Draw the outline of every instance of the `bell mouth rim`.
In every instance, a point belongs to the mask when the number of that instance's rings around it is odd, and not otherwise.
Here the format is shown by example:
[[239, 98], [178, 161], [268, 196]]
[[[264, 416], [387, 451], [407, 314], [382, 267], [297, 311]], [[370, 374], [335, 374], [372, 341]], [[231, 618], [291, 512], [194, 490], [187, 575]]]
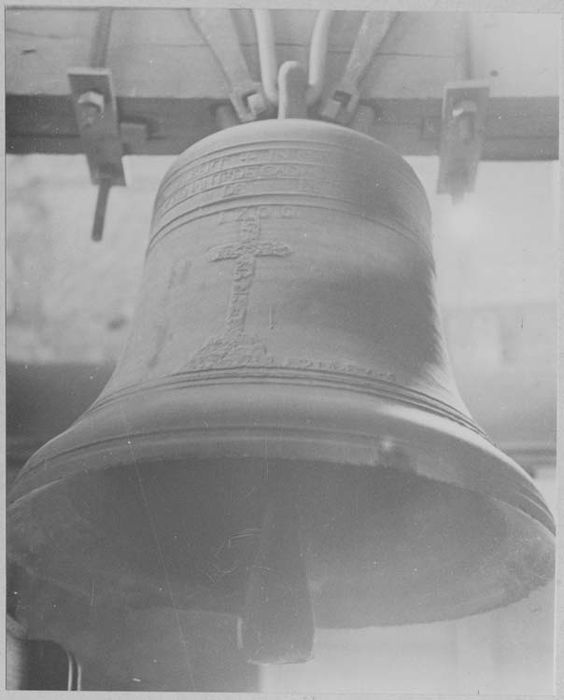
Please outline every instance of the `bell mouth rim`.
[[[131, 434], [86, 447], [79, 447], [60, 455], [62, 457], [61, 470], [69, 472], [33, 488], [21, 494], [14, 493], [18, 487], [17, 479], [12, 490], [14, 497], [9, 499], [7, 510], [8, 514], [20, 504], [34, 497], [43, 490], [48, 489], [60, 482], [78, 475], [70, 471], [78, 460], [90, 460], [89, 468], [81, 472], [85, 474], [122, 468], [129, 463], [127, 459], [135, 449], [145, 450], [149, 448], [155, 449], [154, 457], [142, 461], [163, 460], [177, 458], [178, 450], [185, 442], [186, 431], [171, 431], [167, 434], [159, 433], [160, 440], [157, 445], [154, 440], [158, 435], [137, 435]], [[540, 525], [551, 535], [557, 534], [552, 514], [542, 501], [534, 498], [534, 490], [529, 495], [521, 490], [519, 499], [510, 500], [490, 492], [456, 482], [417, 472], [408, 473], [424, 479], [466, 490], [497, 501], [520, 512]], [[249, 453], [249, 449], [259, 444], [264, 445], [266, 431], [249, 438], [248, 435], [238, 446], [235, 441], [229, 441], [227, 447], [235, 451], [224, 458], [237, 460], [243, 457], [256, 457]], [[218, 428], [215, 432], [208, 431], [206, 438], [196, 441], [191, 434], [189, 443], [192, 449], [213, 449], [219, 436], [225, 436], [225, 429]], [[348, 467], [352, 469], [377, 469], [381, 468], [368, 459], [349, 462], [338, 460], [331, 462], [326, 459], [327, 465]], [[302, 447], [305, 438], [303, 432], [298, 436], [284, 435], [282, 447], [286, 451], [293, 436], [293, 447]], [[295, 459], [283, 458], [274, 451], [268, 458], [275, 460], [277, 464], [293, 464]], [[309, 442], [319, 444], [319, 432], [311, 434]], [[374, 452], [373, 445], [368, 445], [365, 452]], [[112, 458], [112, 464], [107, 463], [108, 453]], [[337, 444], [342, 449], [345, 445], [344, 441]], [[195, 455], [187, 453], [186, 460]], [[99, 461], [92, 461], [92, 457], [98, 457]], [[33, 467], [40, 467], [43, 461]], [[355, 444], [359, 436], [355, 436], [354, 440]], [[100, 454], [101, 449], [106, 455]], [[335, 446], [334, 442], [329, 449]]]
[[[8, 511], [17, 506], [18, 501], [76, 473], [76, 464], [88, 464], [79, 471], [85, 473], [126, 465], [136, 450], [142, 450], [144, 459], [203, 458], [264, 457], [266, 444], [268, 457], [285, 463], [313, 459], [331, 464], [371, 468], [377, 467], [383, 451], [396, 448], [410, 456], [409, 466], [398, 467], [412, 474], [495, 498], [533, 518], [551, 534], [555, 534], [554, 518], [528, 474], [518, 464], [489, 441], [484, 434], [441, 414], [431, 413], [420, 406], [410, 406], [386, 397], [367, 396], [338, 387], [331, 390], [333, 402], [328, 399], [327, 386], [314, 386], [311, 382], [306, 385], [269, 384], [269, 406], [255, 406], [249, 414], [249, 397], [254, 386], [264, 390], [264, 383], [251, 384], [248, 396], [240, 384], [205, 386], [206, 393], [221, 395], [222, 404], [235, 416], [244, 415], [246, 420], [238, 423], [213, 416], [208, 404], [195, 415], [200, 394], [197, 387], [176, 390], [172, 406], [168, 392], [141, 403], [137, 394], [122, 399], [111, 416], [88, 412], [66, 431], [46, 444], [30, 458], [16, 479], [9, 495]], [[334, 412], [348, 412], [347, 425], [335, 429]], [[296, 404], [295, 397], [300, 388], [308, 391], [305, 407]], [[50, 480], [44, 478], [43, 464], [49, 470]], [[392, 461], [390, 468], [398, 468]], [[78, 441], [73, 435], [78, 430]]]
[[[553, 546], [551, 535], [539, 520], [511, 504], [484, 493], [474, 493], [482, 502], [497, 509], [512, 534], [507, 542], [492, 546], [492, 550], [481, 554], [479, 572], [483, 569], [493, 574], [497, 571], [500, 558], [511, 580], [511, 561], [523, 561], [526, 571], [517, 563], [519, 574], [518, 585], [509, 580], [506, 587], [491, 586], [483, 591], [475, 591], [471, 581], [468, 589], [472, 594], [468, 599], [464, 596], [446, 602], [438, 611], [436, 601], [429, 612], [425, 605], [417, 606], [417, 614], [411, 604], [409, 617], [402, 616], [404, 612], [382, 613], [375, 619], [356, 615], [351, 618], [349, 611], [336, 609], [330, 602], [347, 580], [336, 577], [335, 588], [317, 590], [315, 564], [310, 570], [310, 556], [306, 554], [306, 565], [313, 575], [309, 580], [310, 590], [316, 597], [315, 607], [316, 626], [325, 629], [359, 629], [376, 625], [381, 626], [419, 624], [457, 619], [482, 613], [523, 600], [534, 591], [550, 585], [554, 575]], [[182, 598], [183, 584], [175, 581], [173, 585], [175, 607], [241, 614], [230, 609], [239, 605], [237, 596], [227, 595], [219, 609], [205, 587], [192, 587], [187, 598]], [[143, 599], [146, 595], [150, 605], [166, 604], [167, 595], [157, 593], [159, 583], [148, 577], [133, 595], [132, 605], [144, 607]], [[29, 575], [41, 578], [40, 570], [32, 563], [35, 552], [31, 549], [31, 560], [25, 549], [20, 547], [8, 553], [10, 560], [27, 571]], [[77, 595], [85, 595], [84, 589], [58, 579], [53, 573], [43, 572], [43, 579], [52, 582]], [[87, 569], [83, 575], [106, 578], [110, 591], [115, 587], [110, 569]], [[463, 491], [463, 486], [438, 483], [440, 494], [447, 487], [446, 494]], [[452, 573], [446, 564], [435, 573], [439, 579]], [[518, 546], [520, 534], [531, 527], [520, 551]], [[365, 597], [370, 588], [360, 582], [358, 594]], [[155, 469], [150, 462], [137, 465], [138, 469]], [[81, 563], [89, 562], [87, 553], [82, 555]], [[57, 481], [44, 488], [56, 490]], [[71, 477], [74, 482], [81, 479], [80, 473]], [[348, 590], [348, 598], [354, 601], [355, 595]], [[534, 552], [534, 567], [528, 556]], [[22, 498], [23, 512], [25, 518], [26, 504]], [[119, 596], [128, 595], [127, 587]], [[91, 480], [97, 475], [90, 473]], [[134, 603], [136, 595], [141, 597]], [[109, 470], [119, 469], [117, 465]]]
[[[475, 614], [517, 601], [549, 582], [553, 574], [553, 521], [533, 483], [517, 465], [477, 433], [442, 416], [339, 388], [270, 385], [267, 394], [270, 414], [260, 399], [266, 384], [255, 382], [254, 386], [227, 384], [163, 392], [143, 400], [136, 394], [103, 411], [89, 415], [37, 453], [24, 469], [24, 479], [15, 481], [8, 513], [12, 530], [10, 557], [34, 576], [65, 571], [64, 562], [47, 560], [48, 546], [36, 552], [33, 544], [41, 531], [58, 540], [47, 525], [61, 523], [68, 531], [65, 503], [73, 511], [79, 533], [83, 514], [100, 512], [99, 503], [110, 509], [107, 529], [114, 527], [112, 517], [123, 508], [125, 518], [130, 511], [120, 500], [123, 488], [140, 470], [144, 484], [148, 475], [158, 485], [168, 469], [167, 494], [180, 494], [181, 510], [186, 508], [186, 492], [180, 484], [191, 484], [194, 473], [211, 474], [203, 483], [218, 483], [206, 465], [223, 464], [227, 473], [231, 466], [266, 463], [277, 469], [315, 462], [318, 474], [363, 474], [385, 493], [415, 493], [436, 492], [437, 500], [427, 501], [423, 495], [421, 512], [433, 514], [443, 502], [447, 516], [434, 541], [438, 547], [443, 533], [451, 544], [457, 530], [446, 527], [453, 519], [478, 547], [478, 564], [468, 585], [457, 578], [448, 590], [456, 597], [433, 613], [418, 605], [416, 619], [381, 618], [367, 621], [363, 613], [352, 621], [346, 609], [341, 615], [332, 603], [349, 580], [346, 566], [340, 567], [332, 585], [318, 593], [319, 627], [364, 627], [373, 624], [416, 624]], [[120, 560], [121, 544], [117, 543], [99, 572], [90, 560], [90, 549], [80, 550], [85, 569], [68, 574], [83, 582], [91, 574], [112, 576], [112, 562]], [[483, 502], [494, 520], [478, 518], [471, 529], [466, 527], [464, 502]], [[372, 584], [353, 577], [347, 600], [369, 600]], [[177, 581], [179, 607], [199, 606], [207, 606], [205, 589], [182, 601], [183, 577]], [[143, 585], [148, 601], [158, 602], [158, 581], [149, 577]], [[324, 560], [312, 569], [312, 586], [323, 581]], [[489, 524], [500, 519], [502, 524], [491, 536], [491, 547], [477, 545], [490, 540]], [[88, 494], [89, 506], [85, 511], [73, 494]], [[34, 512], [38, 514], [32, 529], [20, 529]], [[521, 578], [514, 586], [511, 567], [514, 560]], [[368, 489], [362, 489], [369, 501], [369, 511], [377, 512]], [[340, 431], [335, 431], [335, 416], [346, 420]], [[423, 570], [418, 584], [428, 591], [426, 575]], [[173, 509], [167, 496], [159, 513]], [[498, 546], [499, 533], [507, 530], [509, 537]], [[159, 421], [158, 432], [150, 433], [147, 425]], [[400, 488], [388, 492], [383, 486], [390, 481]], [[383, 502], [395, 509], [396, 500], [387, 496]], [[325, 498], [325, 511], [335, 509], [330, 498]], [[191, 502], [207, 502], [198, 491]], [[487, 586], [479, 587], [481, 565]], [[118, 581], [107, 579], [110, 595]], [[407, 532], [420, 532], [415, 520]], [[129, 566], [135, 571], [135, 552]], [[406, 496], [404, 508], [409, 508], [410, 499]], [[498, 551], [503, 555], [501, 564], [496, 556]], [[470, 566], [465, 558], [462, 572]], [[223, 604], [236, 604], [226, 598]]]

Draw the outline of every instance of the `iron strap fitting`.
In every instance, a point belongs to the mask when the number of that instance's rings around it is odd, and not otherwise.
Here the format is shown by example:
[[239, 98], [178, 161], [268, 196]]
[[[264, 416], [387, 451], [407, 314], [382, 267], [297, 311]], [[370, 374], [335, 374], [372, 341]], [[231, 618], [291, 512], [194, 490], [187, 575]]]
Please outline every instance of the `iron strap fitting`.
[[238, 117], [242, 123], [252, 121], [268, 111], [270, 107], [263, 90], [261, 83], [253, 80], [250, 74], [246, 60], [243, 54], [233, 17], [230, 9], [202, 8], [191, 8], [190, 17], [204, 38], [221, 68], [229, 87], [229, 97]]
[[85, 67], [69, 69], [68, 74], [72, 102], [82, 146], [86, 155], [92, 183], [99, 185], [92, 231], [92, 239], [98, 242], [102, 238], [104, 222], [110, 188], [115, 185], [126, 186], [126, 179], [122, 159], [125, 144], [147, 139], [147, 129], [145, 124], [119, 122], [116, 96], [113, 87], [110, 70], [103, 66], [106, 62], [111, 26], [112, 8], [103, 8], [99, 10], [90, 53], [90, 67]]
[[99, 185], [99, 189], [92, 235], [93, 240], [101, 240], [105, 212], [109, 191], [112, 186], [126, 186], [126, 178], [122, 158], [124, 154], [124, 145], [135, 140], [145, 140], [147, 136], [146, 124], [119, 123], [116, 97], [113, 88], [110, 70], [104, 68], [75, 68], [68, 71], [72, 101], [83, 150], [87, 158], [91, 180], [95, 184]]
[[360, 101], [360, 83], [370, 66], [377, 51], [381, 45], [391, 26], [397, 13], [391, 12], [372, 12], [366, 11], [364, 16], [348, 61], [341, 78], [321, 104], [318, 115], [322, 118], [345, 125], [350, 123], [354, 117]]
[[[272, 105], [278, 106], [280, 94], [278, 81], [279, 73], [271, 12], [267, 9], [253, 9], [256, 30], [262, 83], [265, 95]], [[309, 61], [306, 92], [305, 94], [306, 106], [311, 106], [318, 101], [322, 93], [324, 79], [329, 32], [332, 20], [335, 14], [335, 10], [320, 10], [317, 15], [310, 42]], [[291, 70], [293, 74], [295, 70], [295, 66]]]
[[68, 74], [77, 124], [83, 147], [87, 157], [92, 182], [96, 184], [109, 180], [111, 184], [124, 186], [126, 182], [122, 162], [123, 148], [117, 112], [117, 106], [109, 70], [104, 68], [79, 68], [69, 70]]
[[437, 193], [449, 193], [455, 201], [474, 189], [477, 170], [482, 150], [489, 97], [489, 83], [481, 80], [464, 80], [446, 84], [444, 93], [439, 151], [439, 169]]

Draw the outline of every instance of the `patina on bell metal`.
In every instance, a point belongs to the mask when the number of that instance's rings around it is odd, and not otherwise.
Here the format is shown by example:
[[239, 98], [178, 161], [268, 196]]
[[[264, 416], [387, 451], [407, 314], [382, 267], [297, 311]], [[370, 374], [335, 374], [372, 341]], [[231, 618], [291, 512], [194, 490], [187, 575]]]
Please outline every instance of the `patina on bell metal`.
[[408, 164], [388, 147], [354, 131], [324, 123], [289, 118], [237, 126], [208, 137], [182, 154], [165, 177], [157, 197], [142, 290], [127, 347], [101, 397], [73, 426], [33, 455], [14, 485], [9, 504], [9, 555], [34, 576], [50, 580], [76, 593], [126, 597], [130, 605], [162, 605], [228, 612], [241, 617], [241, 642], [251, 661], [296, 661], [309, 657], [314, 626], [347, 628], [432, 621], [468, 615], [517, 601], [553, 576], [553, 519], [533, 483], [522, 469], [490, 443], [470, 417], [455, 388], [444, 347], [435, 298], [429, 207], [422, 186]]

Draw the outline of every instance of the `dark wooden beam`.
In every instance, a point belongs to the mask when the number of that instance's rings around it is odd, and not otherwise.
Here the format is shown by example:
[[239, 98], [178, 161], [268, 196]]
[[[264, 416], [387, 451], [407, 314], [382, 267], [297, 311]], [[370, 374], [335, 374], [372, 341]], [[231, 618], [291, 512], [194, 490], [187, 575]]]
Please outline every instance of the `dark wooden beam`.
[[[127, 130], [136, 139], [125, 139], [124, 153], [144, 155], [175, 155], [217, 128], [212, 115], [214, 107], [228, 102], [228, 88], [220, 68], [185, 8], [147, 9], [117, 8], [113, 11], [105, 64], [112, 75], [121, 123], [146, 126], [147, 139], [139, 138], [144, 128]], [[70, 99], [67, 69], [88, 64], [95, 33], [97, 15], [95, 8], [29, 9], [10, 9], [6, 17], [6, 106], [7, 150], [11, 153], [82, 153]], [[400, 14], [385, 38], [362, 83], [363, 99], [374, 108], [377, 117], [369, 133], [406, 155], [436, 155], [440, 132], [442, 98], [445, 84], [460, 77], [460, 28], [464, 23], [464, 12], [404, 12]], [[485, 160], [550, 160], [558, 158], [558, 100], [553, 83], [525, 82], [525, 91], [517, 96], [507, 90], [512, 81], [509, 67], [503, 66], [509, 77], [496, 79], [492, 87], [483, 154]], [[291, 59], [307, 65], [308, 46], [316, 15], [315, 11], [277, 10], [273, 14], [278, 62]], [[337, 12], [331, 26], [325, 81], [327, 91], [340, 79], [362, 20], [362, 12]], [[257, 80], [260, 74], [253, 14], [248, 9], [234, 11], [233, 15], [251, 76]]]
[[[490, 100], [482, 160], [556, 160], [558, 156], [558, 97], [495, 97]], [[124, 144], [124, 153], [134, 155], [174, 155], [216, 130], [212, 111], [223, 102], [206, 99], [146, 98], [118, 97], [118, 109], [121, 122], [147, 125], [147, 140], [135, 139]], [[74, 154], [83, 152], [69, 95], [20, 95], [8, 94], [6, 101], [6, 151], [13, 154], [46, 153]], [[387, 143], [405, 155], [437, 155], [440, 130], [442, 101], [437, 98], [389, 98], [369, 101], [375, 112], [375, 122], [370, 132], [372, 136]]]

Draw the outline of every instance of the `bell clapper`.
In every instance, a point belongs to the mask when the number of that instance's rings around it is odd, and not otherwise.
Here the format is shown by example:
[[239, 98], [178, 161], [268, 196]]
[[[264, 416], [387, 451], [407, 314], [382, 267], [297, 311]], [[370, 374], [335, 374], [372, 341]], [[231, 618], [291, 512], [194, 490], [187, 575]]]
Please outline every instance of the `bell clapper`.
[[258, 551], [248, 581], [243, 615], [239, 629], [239, 644], [249, 662], [259, 664], [304, 662], [311, 659], [314, 635], [314, 622], [311, 598], [308, 588], [305, 562], [300, 540], [300, 528], [298, 512], [296, 505], [296, 486], [293, 468], [283, 467], [268, 474], [267, 497]]

